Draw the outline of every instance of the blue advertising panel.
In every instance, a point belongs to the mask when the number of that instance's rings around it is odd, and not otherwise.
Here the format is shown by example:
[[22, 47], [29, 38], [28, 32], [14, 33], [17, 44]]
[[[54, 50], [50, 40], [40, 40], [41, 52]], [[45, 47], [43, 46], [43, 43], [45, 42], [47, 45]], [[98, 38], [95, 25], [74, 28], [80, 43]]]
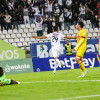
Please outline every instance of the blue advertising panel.
[[[40, 45], [42, 44], [44, 48], [45, 57], [52, 57], [51, 48], [51, 43], [49, 42], [45, 42], [41, 43], [31, 43], [30, 46], [30, 53], [31, 57], [35, 57], [36, 58], [40, 50]], [[98, 39], [88, 39], [87, 42], [87, 51], [85, 52], [93, 52], [98, 53], [98, 41], [99, 43]], [[61, 41], [61, 46], [62, 50], [61, 48], [61, 54], [65, 54], [66, 50], [65, 52], [65, 46], [64, 46], [66, 42], [67, 41]], [[68, 42], [72, 43], [74, 49], [74, 47], [75, 47], [77, 43], [76, 44], [76, 40], [71, 40]]]
[[[34, 58], [33, 56], [32, 60], [34, 69], [35, 72], [44, 71], [50, 71], [54, 70], [55, 62], [53, 57], [45, 58]], [[75, 55], [71, 56], [62, 55], [64, 56], [60, 56], [59, 58], [62, 62], [63, 60], [64, 66], [64, 68], [61, 68], [58, 66], [57, 70], [70, 69], [75, 69], [79, 68], [79, 66], [76, 62], [75, 59]], [[97, 58], [97, 54], [93, 53], [86, 53], [88, 54], [84, 55], [84, 57], [83, 61], [86, 68], [99, 67], [99, 63]]]

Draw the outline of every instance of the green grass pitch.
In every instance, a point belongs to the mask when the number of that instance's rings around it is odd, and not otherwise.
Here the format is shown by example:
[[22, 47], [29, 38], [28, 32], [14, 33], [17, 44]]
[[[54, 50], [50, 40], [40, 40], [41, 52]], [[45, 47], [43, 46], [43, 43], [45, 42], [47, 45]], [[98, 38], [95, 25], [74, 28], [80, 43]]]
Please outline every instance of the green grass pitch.
[[[8, 78], [18, 81], [22, 82], [26, 82], [27, 83], [22, 83], [18, 85], [13, 85], [1, 86], [0, 89], [0, 100], [70, 100], [100, 100], [100, 96], [91, 97], [91, 95], [100, 95], [100, 81], [90, 81], [93, 80], [100, 80], [100, 68], [98, 67], [94, 68], [88, 68], [88, 72], [89, 71], [86, 77], [82, 78], [77, 78], [80, 74], [80, 69], [62, 70], [56, 72], [54, 75], [52, 71], [44, 72], [35, 72], [31, 73], [17, 74], [7, 75], [7, 79]], [[90, 97], [72, 98], [74, 97], [85, 96], [89, 96], [90, 94]], [[89, 81], [84, 81], [84, 80], [88, 80]]]

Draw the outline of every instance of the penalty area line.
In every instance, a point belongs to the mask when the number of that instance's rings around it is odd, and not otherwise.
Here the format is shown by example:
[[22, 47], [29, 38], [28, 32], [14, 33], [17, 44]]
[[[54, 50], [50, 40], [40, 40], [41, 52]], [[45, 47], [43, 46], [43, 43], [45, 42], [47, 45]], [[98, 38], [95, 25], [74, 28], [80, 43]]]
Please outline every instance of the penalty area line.
[[100, 82], [100, 80], [55, 80], [53, 81], [36, 81], [24, 82], [20, 82], [23, 83], [27, 83], [25, 84], [34, 83], [51, 83], [54, 82], [52, 83], [57, 82], [73, 82], [71, 83], [78, 82]]
[[77, 99], [84, 98], [95, 97], [99, 97], [100, 95], [88, 95], [86, 96], [80, 96], [68, 98], [64, 98], [56, 99], [47, 99], [50, 100], [67, 100], [74, 99], [72, 100]]

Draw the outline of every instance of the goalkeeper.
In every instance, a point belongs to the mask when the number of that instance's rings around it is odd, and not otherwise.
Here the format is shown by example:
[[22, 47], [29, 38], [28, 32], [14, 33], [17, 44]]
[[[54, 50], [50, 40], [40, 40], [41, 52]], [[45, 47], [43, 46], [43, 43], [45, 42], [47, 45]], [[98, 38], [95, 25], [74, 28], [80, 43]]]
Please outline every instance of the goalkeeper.
[[6, 78], [5, 72], [4, 74], [3, 69], [4, 68], [0, 67], [0, 86], [6, 85], [17, 84], [21, 83], [10, 79], [6, 79], [5, 76]]

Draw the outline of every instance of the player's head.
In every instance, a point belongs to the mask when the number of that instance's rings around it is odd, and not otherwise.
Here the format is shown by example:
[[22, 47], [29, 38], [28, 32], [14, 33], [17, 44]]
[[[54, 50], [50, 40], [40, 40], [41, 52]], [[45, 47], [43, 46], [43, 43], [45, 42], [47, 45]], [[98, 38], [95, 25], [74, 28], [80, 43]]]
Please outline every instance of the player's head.
[[0, 67], [0, 76], [4, 75], [3, 74], [3, 69], [4, 68]]
[[82, 21], [78, 21], [76, 27], [78, 29], [83, 28], [84, 27], [84, 23]]
[[69, 44], [69, 41], [67, 39], [66, 44]]
[[53, 28], [53, 32], [58, 31], [58, 29], [55, 25]]

